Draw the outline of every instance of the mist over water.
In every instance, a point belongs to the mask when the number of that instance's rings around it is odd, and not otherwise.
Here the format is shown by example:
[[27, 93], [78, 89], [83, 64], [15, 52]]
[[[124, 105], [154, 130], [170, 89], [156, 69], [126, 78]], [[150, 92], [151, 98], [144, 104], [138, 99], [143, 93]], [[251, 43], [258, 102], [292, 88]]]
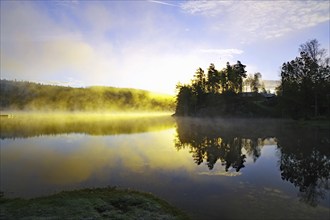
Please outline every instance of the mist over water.
[[26, 112], [12, 113], [3, 114], [2, 121], [2, 125], [0, 129], [2, 139], [6, 138], [29, 137], [44, 135], [55, 135], [77, 133], [92, 135], [104, 135], [125, 134], [145, 132], [169, 127], [173, 125], [174, 121], [169, 117], [171, 113], [169, 112], [117, 112], [90, 113], [82, 112], [69, 113], [65, 112], [51, 112], [53, 113], [37, 112], [32, 113]]
[[174, 118], [167, 114], [85, 114], [81, 113], [71, 114], [40, 114], [17, 113], [10, 117], [1, 117], [1, 190], [6, 197], [23, 197], [28, 198], [52, 194], [59, 191], [93, 187], [115, 186], [151, 192], [184, 210], [194, 219], [329, 219], [329, 193], [330, 159], [328, 129], [308, 128], [299, 127], [289, 121], [266, 119], [262, 120], [236, 119], [208, 119]]

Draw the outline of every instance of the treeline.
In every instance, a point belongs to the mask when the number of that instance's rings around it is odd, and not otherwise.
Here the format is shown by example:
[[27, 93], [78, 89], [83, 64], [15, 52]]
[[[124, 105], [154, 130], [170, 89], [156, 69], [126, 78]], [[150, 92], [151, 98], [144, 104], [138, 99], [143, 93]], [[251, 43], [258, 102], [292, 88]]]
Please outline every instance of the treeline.
[[[263, 95], [257, 94], [261, 88], [265, 94], [266, 92], [261, 81], [261, 73], [256, 73], [247, 77], [245, 67], [247, 66], [238, 61], [232, 66], [228, 61], [225, 69], [217, 70], [212, 62], [209, 67], [206, 74], [202, 68], [198, 68], [190, 84], [183, 85], [177, 84], [176, 111], [175, 115], [180, 116], [240, 116], [244, 117], [265, 116], [275, 116], [274, 111], [269, 107], [274, 105], [274, 100], [268, 102]], [[243, 87], [250, 87], [251, 93], [243, 93]]]
[[62, 86], [48, 85], [37, 83], [22, 81], [0, 80], [0, 104], [1, 110], [27, 110], [50, 111], [173, 111], [174, 107], [174, 98], [168, 95], [160, 95], [143, 90], [96, 86], [84, 88], [75, 88]]
[[[176, 107], [175, 115], [180, 116], [218, 116], [251, 117], [280, 117], [309, 118], [323, 116], [330, 116], [330, 78], [329, 57], [327, 57], [326, 50], [320, 48], [318, 41], [314, 39], [300, 46], [300, 56], [290, 62], [284, 63], [282, 67], [281, 76], [281, 83], [277, 89], [277, 96], [267, 93], [261, 80], [261, 73], [256, 73], [247, 77], [245, 66], [239, 61], [232, 66], [228, 61], [225, 69], [217, 70], [212, 62], [207, 70], [206, 74], [202, 68], [197, 69], [190, 84], [181, 85], [177, 84]], [[249, 87], [251, 92], [243, 92], [243, 87]]]
[[326, 116], [330, 117], [330, 76], [329, 57], [326, 50], [321, 48], [320, 45], [316, 39], [315, 39], [302, 44], [299, 49], [300, 55], [290, 62], [283, 63], [281, 70], [281, 84], [277, 89], [280, 99], [280, 107], [284, 114], [296, 118], [309, 118], [322, 116]]

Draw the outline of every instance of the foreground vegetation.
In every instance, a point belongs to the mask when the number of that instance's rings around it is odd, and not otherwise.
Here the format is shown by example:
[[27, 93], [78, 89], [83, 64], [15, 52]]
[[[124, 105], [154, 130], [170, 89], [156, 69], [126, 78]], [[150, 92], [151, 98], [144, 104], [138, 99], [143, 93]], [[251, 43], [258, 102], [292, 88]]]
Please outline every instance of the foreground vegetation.
[[97, 188], [93, 189], [87, 189], [63, 192], [50, 196], [31, 199], [12, 199], [0, 198], [1, 210], [1, 219], [160, 219], [164, 220], [169, 219], [189, 219], [186, 215], [166, 202], [150, 194], [129, 190], [110, 188]]
[[[326, 49], [321, 49], [317, 40], [312, 40], [301, 45], [299, 49], [300, 55], [293, 60], [282, 65], [281, 74], [281, 83], [277, 90], [277, 96], [267, 93], [260, 82], [261, 74], [257, 73], [247, 78], [245, 67], [240, 61], [233, 65], [228, 62], [225, 68], [218, 71], [211, 62], [206, 74], [202, 68], [198, 68], [190, 84], [182, 85], [177, 85], [178, 92], [176, 98], [176, 110], [175, 115], [180, 116], [219, 116], [242, 117], [291, 117], [297, 119], [323, 118], [330, 117], [330, 75], [329, 58], [326, 53]], [[243, 92], [243, 86], [250, 87], [250, 93]], [[262, 93], [258, 93], [261, 88]]]
[[95, 86], [84, 88], [77, 88], [49, 85], [45, 85], [37, 83], [22, 81], [0, 80], [0, 110], [22, 110], [55, 111], [129, 111], [173, 111], [174, 107], [174, 98], [169, 95], [158, 94], [149, 92], [144, 90], [120, 88]]

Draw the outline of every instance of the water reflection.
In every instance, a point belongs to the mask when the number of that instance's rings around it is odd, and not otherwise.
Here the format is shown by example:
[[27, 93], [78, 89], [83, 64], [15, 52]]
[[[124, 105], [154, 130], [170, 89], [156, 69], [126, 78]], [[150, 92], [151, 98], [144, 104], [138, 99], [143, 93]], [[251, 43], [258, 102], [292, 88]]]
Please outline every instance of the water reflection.
[[[265, 139], [269, 138], [263, 134], [264, 138], [259, 138], [251, 136], [244, 136], [244, 133], [240, 132], [249, 130], [243, 130], [240, 126], [241, 131], [235, 128], [234, 124], [227, 125], [229, 121], [219, 120], [215, 124], [213, 121], [193, 119], [177, 118], [177, 135], [175, 139], [175, 146], [178, 150], [188, 148], [194, 159], [195, 163], [199, 165], [205, 161], [211, 171], [218, 160], [224, 166], [226, 171], [233, 167], [238, 173], [243, 167], [244, 169], [247, 156], [253, 158], [254, 163], [260, 155], [261, 148], [263, 147]], [[245, 121], [240, 121], [244, 123]]]
[[278, 147], [281, 151], [281, 154], [279, 163], [282, 179], [290, 182], [296, 186], [300, 191], [298, 195], [301, 200], [313, 206], [317, 205], [320, 199], [323, 199], [329, 189], [330, 169], [330, 140], [328, 136], [323, 133], [328, 131], [308, 130], [301, 130], [297, 131], [289, 130], [284, 134], [278, 139]]
[[[177, 153], [172, 144], [175, 129], [166, 129], [161, 131], [144, 133], [126, 134], [107, 136], [95, 136], [76, 134], [52, 136], [43, 136], [24, 139], [9, 139], [1, 140], [1, 152], [0, 156], [1, 166], [0, 191], [4, 191], [6, 196], [14, 197], [18, 196], [31, 197], [49, 194], [57, 191], [74, 189], [84, 187], [103, 187], [108, 185], [126, 187], [133, 187], [139, 185], [151, 185], [158, 186], [167, 182], [158, 175], [182, 173], [178, 166], [188, 172], [191, 168], [189, 165], [189, 156], [184, 152]], [[172, 160], [177, 161], [174, 164]], [[148, 191], [151, 189], [144, 189]]]
[[[120, 186], [151, 192], [165, 199], [196, 216], [195, 219], [218, 219], [220, 212], [223, 219], [245, 219], [247, 215], [254, 219], [296, 219], [300, 217], [308, 219], [328, 219], [329, 185], [329, 143], [328, 130], [297, 128], [278, 120], [204, 119], [172, 118], [168, 116], [136, 117], [114, 117], [74, 115], [64, 119], [59, 114], [51, 117], [23, 115], [19, 118], [8, 119], [5, 123], [1, 120], [1, 140], [0, 153], [1, 171], [0, 186], [5, 196], [14, 197], [18, 196], [31, 197], [50, 194], [59, 191], [89, 187]], [[301, 200], [316, 207], [308, 206], [298, 201], [296, 194], [299, 190]]]
[[62, 114], [58, 113], [48, 114], [33, 114], [29, 113], [23, 114], [21, 113], [9, 118], [1, 118], [0, 135], [1, 139], [12, 138], [25, 138], [43, 135], [54, 135], [75, 133], [79, 133], [91, 135], [104, 135], [127, 134], [147, 132], [161, 130], [170, 128], [174, 126], [174, 122], [168, 114], [163, 114], [159, 113], [151, 114], [90, 114], [79, 113], [73, 114]]
[[246, 157], [252, 158], [255, 163], [259, 157], [265, 141], [273, 140], [277, 142], [277, 146], [279, 150], [279, 169], [283, 180], [291, 182], [300, 191], [298, 195], [302, 201], [312, 206], [316, 206], [329, 190], [330, 166], [330, 155], [328, 130], [312, 129], [291, 126], [271, 120], [266, 121], [254, 120], [245, 120], [197, 119], [177, 118], [177, 135], [175, 138], [175, 147], [179, 150], [188, 148], [196, 164], [201, 165], [204, 161], [211, 171], [218, 160], [225, 169], [226, 173], [232, 168], [238, 172], [245, 167]]

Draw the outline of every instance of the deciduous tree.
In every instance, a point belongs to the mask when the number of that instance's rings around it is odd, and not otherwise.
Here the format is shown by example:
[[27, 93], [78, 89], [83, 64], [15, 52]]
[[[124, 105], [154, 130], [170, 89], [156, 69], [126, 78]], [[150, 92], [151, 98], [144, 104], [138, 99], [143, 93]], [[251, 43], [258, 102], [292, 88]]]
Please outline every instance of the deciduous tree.
[[304, 43], [299, 47], [300, 56], [289, 62], [283, 63], [281, 71], [281, 84], [279, 88], [279, 93], [281, 96], [282, 105], [284, 110], [292, 116], [297, 117], [303, 117], [308, 118], [312, 116], [324, 115], [330, 113], [330, 104], [329, 100], [330, 96], [330, 78], [329, 57], [326, 56], [326, 50], [320, 48], [320, 45], [316, 39]]

